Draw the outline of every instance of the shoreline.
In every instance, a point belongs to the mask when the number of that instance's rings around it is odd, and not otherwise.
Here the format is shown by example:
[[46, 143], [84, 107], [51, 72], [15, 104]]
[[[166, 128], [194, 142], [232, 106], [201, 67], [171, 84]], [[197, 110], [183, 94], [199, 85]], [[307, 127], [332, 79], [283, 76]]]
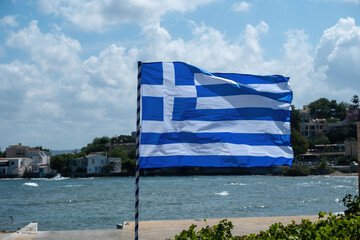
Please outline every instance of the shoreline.
[[[299, 177], [322, 176], [356, 176], [360, 175], [356, 172], [348, 173], [350, 172], [343, 172], [336, 170], [334, 170], [334, 171], [330, 173], [318, 174], [311, 174], [304, 176], [287, 176], [283, 174], [246, 174], [232, 173], [234, 174], [228, 173], [224, 174], [218, 173], [207, 173], [180, 175], [176, 174], [170, 175], [172, 174], [156, 175], [149, 175], [145, 174], [140, 176], [143, 177], [175, 177], [198, 176], [253, 176], [272, 176], [295, 177]], [[115, 177], [134, 177], [136, 176], [129, 174], [113, 175], [88, 175], [74, 176], [74, 174], [63, 174], [65, 175], [60, 175], [61, 177], [70, 178], [92, 178]], [[27, 177], [5, 176], [0, 176], [0, 180], [3, 179], [9, 180], [12, 179], [24, 179], [28, 180], [35, 179], [51, 179], [56, 177], [56, 175], [50, 175], [52, 176], [44, 177]]]
[[[59, 240], [63, 239], [92, 240], [98, 239], [111, 240], [116, 239], [121, 240], [134, 239], [134, 231], [135, 223], [133, 222], [122, 222], [122, 229], [90, 230], [78, 230], [46, 231], [38, 231], [37, 223], [31, 223], [28, 225], [13, 233], [0, 233], [0, 240], [13, 240], [17, 239], [28, 240]], [[217, 224], [222, 220], [227, 218], [218, 218], [220, 219], [207, 219], [205, 223], [203, 219], [166, 220], [146, 221], [139, 221], [139, 239], [145, 240], [172, 239], [183, 230], [187, 230], [193, 224], [197, 225], [197, 230], [207, 226], [213, 226]], [[228, 218], [226, 219], [232, 222], [233, 226], [232, 234], [238, 236], [252, 234], [267, 230], [272, 224], [280, 222], [285, 225], [289, 224], [293, 221], [300, 223], [302, 219], [308, 219], [313, 222], [319, 220], [317, 215], [301, 215], [299, 216], [286, 216], [264, 217], [256, 217]]]

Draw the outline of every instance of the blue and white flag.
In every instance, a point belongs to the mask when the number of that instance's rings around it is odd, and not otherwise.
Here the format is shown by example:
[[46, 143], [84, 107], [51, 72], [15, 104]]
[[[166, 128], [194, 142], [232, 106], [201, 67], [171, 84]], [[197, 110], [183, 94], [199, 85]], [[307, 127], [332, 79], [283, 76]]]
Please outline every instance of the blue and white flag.
[[156, 62], [152, 63], [142, 63], [140, 75], [141, 81], [141, 123], [139, 156], [140, 168], [157, 168], [190, 166], [207, 167], [258, 167], [278, 165], [292, 165], [293, 155], [290, 138], [290, 123], [292, 92], [288, 82], [289, 78], [277, 75], [269, 76], [261, 76], [227, 73], [210, 73], [200, 68], [181, 62]]

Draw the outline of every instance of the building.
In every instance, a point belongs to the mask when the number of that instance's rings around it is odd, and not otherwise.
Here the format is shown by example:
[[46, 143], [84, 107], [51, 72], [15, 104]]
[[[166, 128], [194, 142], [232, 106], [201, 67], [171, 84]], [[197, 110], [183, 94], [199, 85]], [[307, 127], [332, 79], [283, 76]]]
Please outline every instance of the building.
[[20, 143], [17, 145], [9, 145], [8, 149], [7, 147], [6, 150], [6, 157], [8, 158], [25, 157], [26, 157], [26, 154], [30, 147], [28, 146], [24, 146]]
[[318, 145], [315, 145], [314, 149], [309, 149], [306, 154], [301, 154], [300, 157], [300, 162], [304, 164], [305, 163], [311, 163], [311, 165], [315, 165], [320, 162], [320, 160], [324, 157], [329, 160], [334, 161], [339, 157], [346, 155], [345, 148], [345, 144], [322, 144]]
[[8, 175], [21, 177], [25, 174], [34, 174], [39, 177], [42, 177], [49, 173], [50, 173], [50, 156], [45, 152], [37, 148], [30, 148], [29, 146], [25, 146], [20, 143], [17, 145], [10, 145], [6, 150], [6, 158], [1, 159], [0, 170], [0, 175]]
[[345, 141], [345, 154], [351, 156], [358, 156], [358, 142], [356, 141]]
[[349, 122], [353, 122], [360, 121], [360, 109], [350, 109], [352, 110], [347, 110], [346, 113], [346, 120], [344, 121]]
[[303, 107], [304, 108], [300, 110], [300, 116], [301, 122], [310, 122], [311, 120], [310, 109], [308, 105], [304, 105]]
[[96, 174], [103, 173], [105, 172], [104, 168], [107, 164], [107, 156], [105, 156], [100, 153], [92, 153], [86, 156], [87, 162], [87, 173], [90, 174]]
[[85, 172], [88, 174], [102, 174], [110, 172], [113, 173], [117, 173], [121, 172], [121, 158], [109, 158], [105, 155], [104, 155], [100, 152], [96, 153], [91, 153], [88, 155], [84, 157], [75, 159], [69, 161], [69, 168], [72, 173], [81, 172]]
[[87, 172], [87, 158], [85, 157], [80, 157], [82, 158], [73, 159], [69, 161], [69, 168], [72, 173], [79, 172]]
[[113, 168], [114, 169], [110, 172], [119, 173], [121, 172], [121, 158], [108, 158], [108, 165], [111, 165]]
[[23, 177], [22, 176], [26, 173], [32, 172], [38, 168], [37, 165], [34, 169], [31, 158], [0, 158], [0, 176]]
[[303, 136], [307, 137], [316, 136], [320, 137], [323, 136], [323, 135], [326, 130], [327, 125], [326, 123], [326, 119], [311, 119], [310, 121], [306, 122], [301, 122], [300, 125], [300, 134]]

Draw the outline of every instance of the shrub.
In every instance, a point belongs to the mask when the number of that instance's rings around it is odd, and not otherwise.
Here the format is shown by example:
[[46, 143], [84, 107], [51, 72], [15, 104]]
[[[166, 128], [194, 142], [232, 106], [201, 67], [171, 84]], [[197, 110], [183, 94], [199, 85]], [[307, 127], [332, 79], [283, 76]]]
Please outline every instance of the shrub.
[[180, 234], [175, 236], [175, 240], [198, 240], [202, 239], [231, 240], [248, 240], [283, 239], [360, 239], [360, 202], [358, 196], [346, 195], [343, 201], [344, 204], [347, 208], [346, 215], [333, 215], [330, 211], [328, 217], [324, 219], [326, 212], [319, 212], [319, 221], [315, 222], [311, 222], [310, 220], [302, 220], [300, 224], [293, 222], [285, 226], [281, 223], [276, 223], [270, 226], [268, 230], [262, 231], [258, 234], [254, 234], [239, 236], [233, 236], [231, 232], [233, 228], [232, 222], [225, 219], [221, 221], [216, 225], [212, 227], [207, 226], [198, 231], [195, 231], [196, 225], [192, 224], [188, 230], [183, 230]]
[[308, 176], [310, 174], [310, 170], [308, 166], [304, 166], [297, 164], [293, 164], [293, 167], [291, 168], [289, 167], [284, 169], [283, 174], [283, 175], [288, 176]]

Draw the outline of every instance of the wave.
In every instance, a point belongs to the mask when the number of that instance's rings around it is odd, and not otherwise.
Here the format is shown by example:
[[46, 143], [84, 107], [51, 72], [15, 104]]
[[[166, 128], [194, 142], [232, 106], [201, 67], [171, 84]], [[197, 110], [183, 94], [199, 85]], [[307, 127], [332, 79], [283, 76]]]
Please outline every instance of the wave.
[[245, 186], [249, 184], [247, 184], [235, 182], [229, 182], [224, 185], [238, 186]]
[[83, 185], [66, 185], [63, 187], [81, 187], [85, 185]]
[[63, 177], [59, 174], [56, 175], [56, 176], [48, 180], [55, 180], [56, 181], [69, 179], [69, 177]]
[[25, 182], [27, 183], [22, 184], [26, 186], [36, 187], [40, 186], [36, 183], [30, 182]]
[[215, 193], [213, 194], [223, 196], [227, 196], [230, 194], [226, 191], [224, 191], [219, 193]]
[[63, 177], [59, 174], [58, 173], [55, 177], [51, 178], [31, 178], [31, 180], [42, 181], [56, 181], [70, 179], [69, 177]]
[[3, 181], [16, 180], [23, 180], [23, 178], [0, 178], [0, 182], [2, 180]]

